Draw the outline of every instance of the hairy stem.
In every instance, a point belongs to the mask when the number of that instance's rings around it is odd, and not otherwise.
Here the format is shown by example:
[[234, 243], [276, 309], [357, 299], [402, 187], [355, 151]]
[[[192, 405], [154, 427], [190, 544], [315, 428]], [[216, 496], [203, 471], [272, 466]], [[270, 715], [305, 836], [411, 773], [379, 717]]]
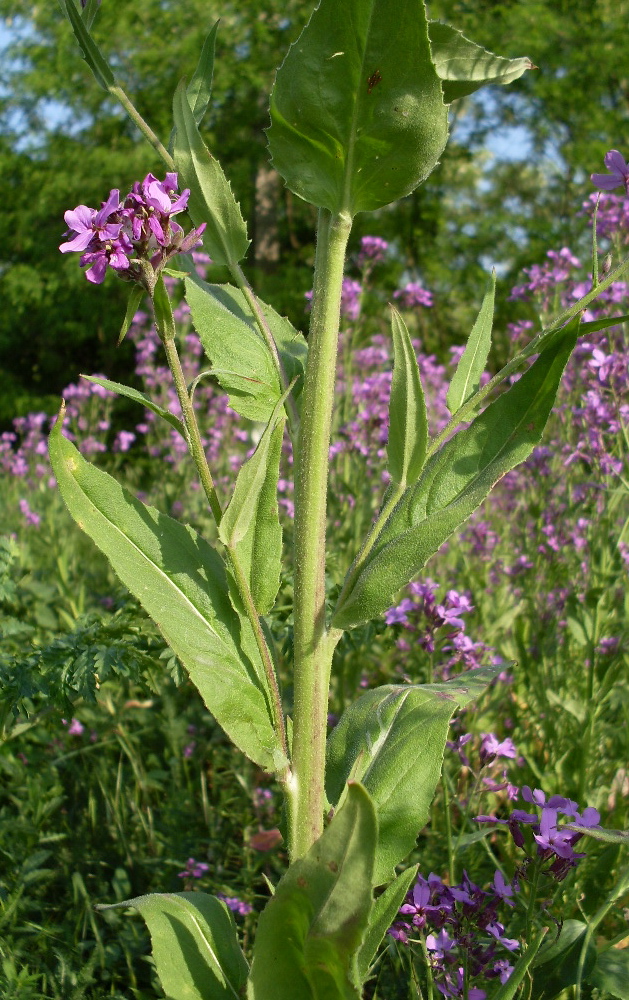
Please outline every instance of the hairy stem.
[[294, 642], [293, 824], [290, 833], [290, 850], [293, 861], [305, 854], [323, 830], [325, 754], [329, 682], [333, 650], [341, 634], [338, 630], [327, 631], [325, 619], [325, 556], [327, 495], [329, 452], [336, 372], [341, 293], [345, 253], [352, 220], [345, 212], [334, 216], [327, 210], [320, 211], [308, 358], [302, 400], [302, 412], [295, 472], [295, 560]]

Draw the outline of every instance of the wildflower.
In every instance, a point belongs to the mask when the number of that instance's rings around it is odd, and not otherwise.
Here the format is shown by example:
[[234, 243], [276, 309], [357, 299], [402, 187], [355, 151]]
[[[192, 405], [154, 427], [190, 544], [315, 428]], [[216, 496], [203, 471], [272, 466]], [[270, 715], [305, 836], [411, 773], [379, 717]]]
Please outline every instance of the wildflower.
[[178, 877], [183, 878], [201, 878], [209, 869], [209, 865], [204, 862], [198, 862], [191, 856], [187, 861], [185, 870], [178, 873]]
[[497, 757], [502, 757], [514, 759], [517, 757], [517, 750], [512, 740], [508, 738], [500, 742], [496, 736], [491, 732], [486, 734], [481, 734], [481, 744], [479, 753], [482, 764], [486, 764], [491, 762]]
[[433, 300], [432, 293], [422, 287], [420, 283], [416, 282], [409, 282], [402, 288], [393, 293], [393, 298], [401, 301], [403, 307], [409, 309], [421, 306], [430, 307], [433, 305]]
[[69, 239], [59, 246], [62, 253], [83, 251], [79, 264], [86, 269], [86, 279], [98, 285], [103, 282], [108, 267], [132, 280], [148, 285], [150, 269], [156, 274], [175, 253], [190, 251], [199, 245], [205, 224], [185, 235], [183, 229], [172, 217], [186, 209], [190, 189], [177, 194], [177, 173], [169, 172], [161, 182], [150, 172], [142, 182], [135, 182], [130, 192], [121, 201], [118, 189], [112, 189], [108, 198], [98, 211], [82, 204], [64, 214], [64, 218], [69, 228], [67, 235]]
[[363, 267], [368, 263], [374, 264], [382, 261], [385, 259], [389, 246], [388, 242], [379, 237], [369, 236], [364, 236], [361, 240], [361, 247], [358, 256], [358, 266]]
[[604, 162], [609, 174], [591, 174], [591, 180], [597, 188], [607, 191], [623, 185], [629, 194], [629, 166], [619, 151], [615, 150], [611, 150], [604, 156]]
[[240, 915], [246, 915], [252, 911], [254, 906], [241, 900], [237, 897], [229, 897], [219, 891], [216, 896], [223, 901], [230, 910]]

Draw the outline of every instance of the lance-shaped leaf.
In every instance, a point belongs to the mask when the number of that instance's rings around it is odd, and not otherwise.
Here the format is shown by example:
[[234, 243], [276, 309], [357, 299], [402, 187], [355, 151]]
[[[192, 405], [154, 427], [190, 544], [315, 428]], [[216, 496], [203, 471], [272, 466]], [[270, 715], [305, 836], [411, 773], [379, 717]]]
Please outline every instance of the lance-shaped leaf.
[[95, 376], [80, 375], [84, 379], [136, 402], [145, 407], [167, 422], [186, 440], [186, 434], [183, 423], [178, 417], [156, 403], [149, 397], [132, 387]]
[[435, 168], [447, 139], [447, 117], [439, 80], [431, 59], [424, 0], [405, 0], [401, 4], [385, 0], [321, 0], [298, 40], [291, 47], [278, 73], [271, 97], [271, 126], [267, 134], [273, 164], [292, 191], [310, 203], [336, 213], [374, 210], [412, 192]]
[[[588, 925], [584, 922], [570, 919], [563, 922], [558, 937], [553, 935], [549, 943], [538, 952], [533, 967], [532, 983], [530, 995], [535, 1000], [555, 1000], [562, 992], [588, 976], [596, 965], [596, 948], [593, 941], [588, 934]], [[585, 947], [585, 956], [582, 954]]]
[[377, 838], [377, 824], [373, 806], [368, 795], [359, 784], [349, 786], [345, 802], [322, 835], [304, 857], [293, 863], [278, 884], [259, 920], [247, 993], [248, 1000], [343, 1000], [360, 1000], [361, 993], [356, 958], [371, 911], [373, 861]]
[[190, 674], [207, 707], [236, 745], [257, 764], [270, 772], [283, 766], [286, 761], [272, 723], [265, 673], [248, 620], [238, 616], [230, 603], [225, 568], [219, 554], [192, 529], [141, 503], [111, 477], [84, 460], [75, 447], [61, 434], [61, 416], [50, 434], [50, 458], [60, 491], [72, 516], [109, 559], [120, 580], [136, 596]]
[[196, 227], [206, 222], [203, 238], [204, 247], [215, 263], [228, 265], [236, 263], [245, 256], [249, 245], [246, 226], [230, 185], [219, 163], [208, 150], [199, 132], [193, 111], [190, 106], [184, 80], [176, 90], [173, 102], [174, 119], [176, 131], [174, 142], [174, 158], [181, 186], [190, 189], [188, 210]]
[[450, 25], [435, 21], [429, 21], [428, 27], [432, 56], [437, 73], [442, 82], [444, 99], [447, 104], [467, 95], [488, 84], [508, 84], [522, 76], [525, 71], [534, 67], [527, 57], [510, 59], [497, 56], [471, 41]]
[[346, 710], [328, 740], [326, 775], [326, 792], [331, 803], [336, 806], [343, 798], [348, 781], [359, 781], [365, 786], [373, 802], [378, 821], [378, 844], [374, 869], [374, 886], [389, 881], [395, 867], [414, 847], [417, 837], [429, 818], [430, 808], [441, 770], [450, 720], [455, 710], [477, 699], [502, 668], [492, 667], [468, 672], [445, 684], [428, 686], [386, 685], [366, 693]]
[[[269, 421], [282, 392], [279, 375], [268, 347], [255, 322], [244, 295], [241, 291], [230, 285], [211, 285], [194, 276], [185, 281], [186, 298], [191, 310], [192, 321], [221, 386], [228, 392], [230, 406], [243, 416], [265, 423]], [[261, 302], [261, 307], [271, 330], [289, 383], [303, 374], [307, 350], [305, 339], [294, 328], [286, 318], [279, 315], [268, 305]], [[298, 381], [294, 390], [297, 395], [301, 387]]]
[[224, 544], [236, 554], [239, 564], [247, 579], [256, 609], [261, 614], [266, 614], [273, 606], [280, 583], [282, 540], [282, 530], [279, 520], [277, 489], [284, 426], [283, 397], [277, 404], [253, 455], [246, 461], [239, 471], [231, 500], [222, 517], [219, 528], [219, 535]]
[[495, 289], [495, 271], [493, 271], [487, 286], [480, 310], [469, 337], [464, 352], [459, 361], [447, 393], [447, 405], [453, 415], [476, 391], [480, 385], [480, 380], [485, 368], [491, 345], [491, 338], [493, 322]]
[[414, 483], [420, 474], [425, 460], [427, 439], [427, 418], [425, 401], [416, 357], [406, 325], [398, 311], [392, 308], [392, 333], [394, 349], [394, 362], [389, 410], [388, 470], [394, 483], [405, 485]]
[[524, 375], [494, 401], [466, 428], [458, 432], [427, 462], [417, 483], [407, 489], [385, 523], [355, 580], [336, 609], [333, 618], [333, 627], [350, 628], [383, 613], [391, 604], [396, 593], [412, 579], [452, 533], [482, 502], [499, 479], [528, 457], [540, 438], [552, 407], [563, 371], [576, 342], [578, 318], [557, 333]]
[[217, 20], [205, 39], [197, 66], [186, 91], [189, 104], [196, 124], [200, 125], [208, 107], [211, 96], [216, 36], [219, 24]]
[[359, 981], [364, 982], [367, 978], [379, 947], [389, 928], [396, 919], [399, 909], [416, 876], [419, 865], [415, 865], [400, 874], [381, 894], [374, 902], [369, 920], [369, 924], [357, 958]]
[[233, 917], [224, 903], [214, 896], [195, 891], [178, 893], [150, 894], [110, 905], [96, 905], [100, 911], [132, 907], [136, 908], [145, 920], [150, 933], [156, 970], [165, 994], [171, 1000], [237, 1000], [246, 981], [248, 966], [238, 942], [237, 932]]
[[88, 30], [88, 24], [82, 17], [73, 0], [59, 0], [63, 11], [70, 23], [83, 55], [97, 82], [107, 93], [116, 82], [114, 75], [103, 55]]

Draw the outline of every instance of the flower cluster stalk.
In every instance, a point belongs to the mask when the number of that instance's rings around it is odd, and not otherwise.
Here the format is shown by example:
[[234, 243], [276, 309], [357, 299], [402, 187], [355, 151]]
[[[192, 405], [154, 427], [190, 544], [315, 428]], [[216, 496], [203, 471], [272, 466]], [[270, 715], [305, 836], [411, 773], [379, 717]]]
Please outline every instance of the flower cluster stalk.
[[293, 860], [303, 856], [323, 831], [325, 749], [330, 671], [333, 651], [341, 632], [327, 629], [325, 618], [325, 565], [326, 521], [329, 451], [336, 373], [341, 294], [345, 254], [351, 227], [351, 217], [343, 212], [335, 216], [322, 208], [319, 220], [308, 356], [302, 399], [302, 412], [295, 471], [294, 720], [293, 753], [293, 824], [290, 833], [290, 851]]
[[[196, 417], [177, 350], [175, 338], [175, 326], [169, 299], [161, 280], [156, 288], [157, 298], [153, 300], [157, 329], [165, 349], [168, 364], [172, 374], [188, 438], [188, 445], [217, 527], [222, 519], [222, 510], [205, 454]], [[234, 552], [228, 549], [230, 563], [237, 588], [255, 637], [271, 693], [271, 710], [275, 728], [280, 738], [284, 754], [288, 760], [288, 747], [279, 686], [273, 661], [245, 575]], [[284, 783], [288, 780], [288, 767], [279, 776]]]

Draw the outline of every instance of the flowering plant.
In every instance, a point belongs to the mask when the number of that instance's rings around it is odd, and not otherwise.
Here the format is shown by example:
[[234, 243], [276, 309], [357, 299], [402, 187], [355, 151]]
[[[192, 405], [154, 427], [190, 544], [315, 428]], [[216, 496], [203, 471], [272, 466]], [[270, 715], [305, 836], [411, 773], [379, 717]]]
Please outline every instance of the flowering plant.
[[[491, 342], [495, 281], [493, 277], [447, 393], [448, 420], [430, 440], [424, 394], [412, 341], [401, 313], [390, 310], [394, 361], [388, 412], [387, 469], [378, 511], [342, 580], [326, 581], [327, 501], [331, 426], [336, 387], [339, 317], [343, 307], [358, 317], [361, 303], [343, 277], [347, 244], [356, 213], [376, 210], [410, 193], [435, 169], [448, 137], [448, 104], [488, 83], [507, 84], [530, 68], [528, 59], [502, 59], [474, 44], [448, 25], [428, 21], [423, 0], [322, 0], [279, 70], [271, 98], [269, 145], [273, 165], [294, 193], [320, 210], [308, 340], [253, 293], [240, 264], [249, 246], [246, 226], [225, 174], [198, 131], [210, 100], [216, 26], [211, 30], [192, 81], [179, 85], [173, 100], [174, 130], [167, 150], [122, 91], [89, 32], [99, 3], [61, 2], [97, 82], [122, 103], [167, 166], [164, 182], [151, 173], [122, 199], [114, 188], [99, 210], [81, 205], [65, 214], [69, 232], [61, 252], [79, 251], [88, 281], [101, 284], [108, 268], [133, 284], [122, 336], [147, 292], [176, 391], [178, 414], [130, 388], [96, 376], [95, 383], [142, 403], [176, 431], [189, 449], [216, 528], [210, 538], [142, 503], [84, 458], [63, 434], [63, 408], [49, 441], [53, 469], [69, 511], [107, 556], [119, 576], [153, 618], [229, 739], [261, 769], [276, 776], [284, 792], [289, 867], [260, 915], [250, 968], [244, 957], [227, 901], [197, 891], [144, 896], [115, 905], [137, 907], [148, 923], [162, 989], [174, 1000], [247, 996], [252, 1000], [345, 1000], [360, 997], [387, 931], [398, 915], [442, 914], [425, 942], [436, 987], [446, 996], [481, 996], [469, 979], [482, 967], [453, 959], [455, 923], [470, 936], [474, 911], [484, 914], [480, 928], [510, 952], [516, 949], [495, 917], [498, 900], [511, 906], [515, 888], [499, 873], [487, 893], [465, 878], [458, 887], [421, 879], [408, 896], [417, 868], [395, 871], [414, 848], [438, 782], [450, 720], [457, 709], [472, 703], [502, 668], [497, 664], [431, 684], [389, 684], [367, 691], [345, 710], [328, 738], [328, 697], [332, 658], [344, 634], [384, 615], [392, 623], [414, 607], [390, 611], [394, 597], [485, 499], [496, 482], [528, 456], [539, 440], [580, 329], [609, 327], [615, 320], [581, 323], [582, 312], [628, 266], [625, 260], [565, 309], [490, 379], [484, 375]], [[212, 374], [238, 414], [263, 425], [255, 449], [242, 466], [226, 500], [218, 495], [192, 403], [198, 379], [186, 384], [167, 279], [179, 279]], [[282, 581], [283, 547], [277, 495], [285, 436], [291, 441], [295, 477], [290, 664], [274, 639], [273, 612]], [[497, 1000], [514, 997], [544, 937], [532, 932], [518, 961], [493, 964]], [[571, 862], [575, 835], [556, 828], [558, 803], [544, 810], [535, 838], [541, 850]], [[429, 589], [416, 591], [434, 633], [443, 625], [460, 626], [469, 603], [451, 590], [447, 605], [434, 606]], [[210, 285], [196, 273], [191, 253], [201, 241], [214, 262], [226, 266], [234, 284]], [[430, 293], [411, 281], [399, 297], [402, 306], [430, 305]], [[570, 808], [569, 816], [591, 833], [593, 816]], [[363, 267], [372, 267], [382, 248], [365, 245]], [[186, 209], [194, 225], [188, 232], [171, 218]], [[182, 878], [197, 878], [199, 864], [191, 857]], [[484, 748], [486, 758], [506, 749], [497, 740]], [[280, 667], [290, 676], [290, 709]]]

